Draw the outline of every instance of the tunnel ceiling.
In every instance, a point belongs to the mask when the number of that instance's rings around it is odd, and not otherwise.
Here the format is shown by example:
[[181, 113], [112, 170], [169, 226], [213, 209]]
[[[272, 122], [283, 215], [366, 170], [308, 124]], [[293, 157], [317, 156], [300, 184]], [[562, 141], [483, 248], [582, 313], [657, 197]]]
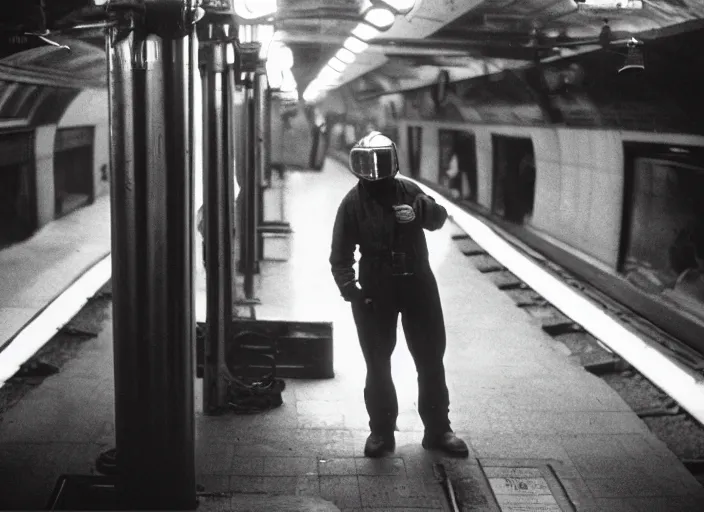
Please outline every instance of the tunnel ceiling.
[[[354, 89], [380, 93], [423, 86], [435, 80], [440, 69], [447, 69], [453, 81], [530, 64], [538, 57], [554, 59], [599, 49], [598, 40], [606, 18], [614, 39], [622, 43], [633, 35], [644, 41], [675, 31], [691, 30], [703, 26], [704, 4], [701, 0], [643, 0], [644, 9], [632, 11], [586, 11], [578, 8], [574, 0], [417, 0], [418, 6], [407, 16], [399, 16], [391, 29], [381, 34], [345, 73], [342, 81]], [[69, 27], [104, 19], [104, 9], [93, 5], [92, 0], [16, 0], [4, 14], [0, 29], [0, 80], [23, 82], [38, 86], [76, 88], [106, 86], [106, 70], [102, 30], [72, 32]], [[280, 0], [275, 24], [280, 36], [292, 49], [295, 62], [293, 72], [301, 93], [361, 19], [360, 13], [367, 0]], [[41, 32], [49, 30], [48, 39], [71, 49], [56, 48], [34, 36], [11, 39], [24, 31]], [[46, 6], [43, 11], [36, 7], [41, 3]]]

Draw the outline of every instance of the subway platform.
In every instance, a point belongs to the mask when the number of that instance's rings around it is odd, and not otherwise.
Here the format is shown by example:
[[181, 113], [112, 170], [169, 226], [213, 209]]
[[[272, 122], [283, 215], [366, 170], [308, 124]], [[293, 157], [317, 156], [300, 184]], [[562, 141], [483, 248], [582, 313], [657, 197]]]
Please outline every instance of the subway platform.
[[[572, 362], [537, 324], [464, 257], [450, 236], [458, 230], [451, 221], [439, 232], [426, 233], [445, 313], [448, 343], [445, 361], [451, 404], [450, 416], [454, 430], [470, 444], [469, 459], [447, 459], [420, 447], [423, 431], [416, 409], [417, 393], [415, 370], [401, 330], [392, 365], [400, 406], [396, 453], [381, 460], [362, 457], [368, 422], [363, 400], [365, 370], [349, 305], [340, 298], [327, 262], [336, 207], [355, 180], [342, 166], [329, 158], [322, 172], [291, 172], [288, 178], [288, 217], [293, 229], [288, 262], [263, 262], [256, 284], [257, 318], [334, 322], [334, 379], [310, 381], [288, 379], [282, 406], [264, 414], [203, 416], [200, 380], [196, 380], [196, 421], [197, 479], [207, 493], [220, 494], [212, 506], [220, 510], [258, 510], [255, 505], [272, 495], [322, 498], [343, 511], [449, 511], [434, 464], [442, 464], [451, 480], [462, 511], [699, 511], [704, 503], [704, 489], [608, 385]], [[101, 332], [55, 375], [48, 377], [4, 414], [0, 423], [0, 509], [42, 509], [61, 473], [92, 474], [98, 454], [114, 445], [112, 340], [109, 308]], [[203, 271], [196, 271], [198, 315], [202, 321], [204, 298]]]

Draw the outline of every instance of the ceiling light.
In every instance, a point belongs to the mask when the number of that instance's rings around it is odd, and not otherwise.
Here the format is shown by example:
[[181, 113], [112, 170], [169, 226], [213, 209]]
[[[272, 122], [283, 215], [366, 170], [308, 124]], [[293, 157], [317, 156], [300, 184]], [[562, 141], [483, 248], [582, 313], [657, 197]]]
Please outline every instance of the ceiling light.
[[406, 14], [412, 10], [415, 6], [416, 0], [382, 0], [380, 1], [387, 5], [400, 14]]
[[313, 89], [309, 88], [307, 88], [303, 95], [303, 98], [305, 101], [310, 103], [316, 101], [320, 95], [320, 91], [316, 90], [317, 89]]
[[387, 9], [379, 8], [371, 8], [365, 15], [365, 21], [381, 30], [387, 30], [392, 26], [395, 20], [395, 17], [393, 13]]
[[379, 30], [365, 23], [360, 23], [352, 30], [351, 34], [359, 39], [363, 41], [368, 41], [374, 38], [379, 34]]
[[339, 60], [346, 64], [351, 64], [356, 60], [356, 55], [347, 49], [342, 47], [335, 55]]
[[365, 42], [355, 37], [348, 37], [345, 41], [343, 46], [350, 51], [357, 54], [362, 52], [366, 50], [369, 45]]
[[346, 64], [338, 59], [337, 57], [332, 57], [328, 63], [329, 66], [335, 70], [341, 73], [345, 70], [346, 66]]
[[633, 9], [643, 9], [643, 0], [575, 0], [579, 8], [587, 10], [591, 9], [596, 10], [619, 10], [624, 9], [628, 10]]
[[335, 70], [331, 67], [327, 65], [319, 72], [318, 79], [321, 83], [328, 83], [336, 81], [341, 75], [341, 73]]

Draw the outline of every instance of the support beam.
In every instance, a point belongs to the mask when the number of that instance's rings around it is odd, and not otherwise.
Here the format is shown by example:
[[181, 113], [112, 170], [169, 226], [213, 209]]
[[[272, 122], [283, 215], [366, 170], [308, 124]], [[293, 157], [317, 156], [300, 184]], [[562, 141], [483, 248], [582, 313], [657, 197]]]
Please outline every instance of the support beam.
[[193, 219], [188, 76], [191, 63], [188, 36], [194, 20], [190, 0], [145, 1], [140, 12], [119, 11], [120, 23], [109, 31], [107, 41], [111, 143], [111, 166], [113, 317], [117, 463], [120, 474], [117, 490], [120, 509], [150, 509], [194, 510], [196, 506], [194, 439], [194, 370], [193, 366], [194, 318], [192, 279]]
[[263, 198], [262, 189], [266, 180], [266, 174], [269, 170], [271, 153], [270, 142], [270, 107], [269, 102], [270, 98], [267, 77], [264, 62], [260, 62], [254, 75], [254, 89], [253, 87], [255, 117], [254, 128], [254, 152], [254, 172], [257, 183], [257, 227], [256, 242], [257, 248], [256, 257], [259, 262], [263, 256], [263, 237], [258, 228], [263, 223], [264, 217]]
[[242, 118], [241, 155], [244, 166], [240, 174], [243, 179], [241, 198], [241, 214], [240, 255], [239, 270], [244, 276], [244, 293], [246, 301], [254, 301], [254, 275], [259, 273], [257, 234], [259, 211], [258, 205], [259, 201], [260, 177], [257, 173], [257, 137], [255, 129], [256, 123], [256, 86], [257, 76], [256, 72], [259, 66], [259, 59], [260, 43], [250, 43], [241, 44], [241, 71], [247, 74], [242, 84], [243, 92]]
[[201, 53], [200, 66], [203, 83], [203, 174], [204, 220], [207, 302], [207, 329], [204, 364], [203, 387], [204, 413], [209, 414], [219, 414], [226, 404], [226, 388], [221, 369], [225, 363], [225, 342], [229, 339], [233, 310], [233, 251], [232, 247], [234, 199], [233, 145], [230, 140], [235, 127], [232, 106], [234, 98], [229, 76], [233, 73], [227, 62], [227, 45], [232, 43], [230, 35], [238, 32], [231, 18], [226, 17], [218, 21], [213, 17], [200, 28]]

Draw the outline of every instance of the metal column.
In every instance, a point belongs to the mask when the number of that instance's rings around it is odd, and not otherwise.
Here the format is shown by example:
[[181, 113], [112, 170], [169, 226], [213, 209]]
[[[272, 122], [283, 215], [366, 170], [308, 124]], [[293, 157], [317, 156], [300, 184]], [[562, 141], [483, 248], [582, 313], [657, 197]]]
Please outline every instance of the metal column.
[[193, 219], [188, 76], [190, 63], [189, 32], [194, 20], [193, 3], [188, 0], [145, 0], [138, 10], [120, 8], [118, 27], [111, 28], [107, 39], [111, 157], [113, 319], [117, 463], [121, 474], [117, 489], [120, 509], [192, 509], [196, 507], [194, 448], [194, 378], [193, 355], [194, 313], [192, 291]]
[[236, 34], [236, 28], [231, 18], [226, 16], [217, 23], [205, 19], [198, 36], [201, 42], [201, 71], [203, 82], [203, 155], [204, 231], [206, 246], [207, 302], [207, 332], [205, 349], [203, 391], [205, 414], [218, 414], [226, 404], [226, 386], [221, 370], [225, 364], [225, 344], [230, 335], [233, 309], [233, 287], [232, 246], [234, 189], [233, 167], [234, 155], [230, 139], [235, 128], [230, 105], [234, 100], [228, 78], [230, 74], [226, 61], [227, 44], [232, 44], [230, 34]]
[[270, 145], [270, 95], [264, 61], [260, 61], [254, 76], [254, 87], [255, 123], [254, 129], [255, 133], [255, 164], [254, 169], [257, 182], [257, 233], [256, 238], [257, 250], [256, 254], [257, 260], [261, 260], [263, 253], [263, 235], [258, 228], [263, 225], [264, 220], [263, 189], [267, 180], [267, 175], [270, 171], [271, 150]]

